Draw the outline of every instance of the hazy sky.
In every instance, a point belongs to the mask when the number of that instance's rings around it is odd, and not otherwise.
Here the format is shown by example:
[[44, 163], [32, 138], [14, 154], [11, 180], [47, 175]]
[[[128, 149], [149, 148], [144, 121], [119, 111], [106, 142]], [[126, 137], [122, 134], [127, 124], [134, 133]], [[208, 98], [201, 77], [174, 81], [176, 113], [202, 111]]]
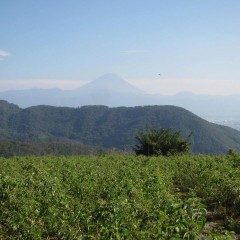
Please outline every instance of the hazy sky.
[[116, 73], [126, 80], [148, 92], [171, 94], [181, 91], [191, 91], [197, 93], [225, 94], [240, 93], [240, 0], [234, 0], [37, 0], [0, 0], [0, 91], [8, 89], [22, 89], [34, 87], [44, 88], [55, 87], [71, 89], [77, 87], [106, 73]]

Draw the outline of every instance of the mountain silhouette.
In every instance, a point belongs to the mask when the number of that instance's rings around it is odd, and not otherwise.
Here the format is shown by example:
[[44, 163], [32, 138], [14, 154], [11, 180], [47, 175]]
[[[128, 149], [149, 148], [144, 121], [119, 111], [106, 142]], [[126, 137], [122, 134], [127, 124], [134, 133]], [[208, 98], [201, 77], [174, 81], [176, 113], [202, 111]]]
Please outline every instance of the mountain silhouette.
[[134, 93], [141, 94], [144, 92], [130, 84], [126, 81], [117, 75], [115, 74], [106, 74], [94, 80], [78, 89], [78, 91], [80, 91], [84, 93], [91, 93], [95, 92], [99, 93], [101, 91], [115, 92], [122, 93]]
[[240, 120], [240, 111], [238, 111], [238, 107], [240, 104], [240, 95], [221, 96], [207, 95], [201, 95], [185, 92], [179, 93], [175, 95], [147, 94], [137, 88], [115, 74], [106, 74], [88, 83], [77, 89], [71, 90], [49, 89], [40, 89], [20, 90], [0, 92], [0, 99], [16, 104], [23, 108], [39, 105], [46, 105], [68, 107], [80, 107], [86, 105], [105, 105], [109, 107], [117, 107], [124, 106], [128, 107], [152, 105], [172, 105], [182, 107], [210, 121], [223, 120]]

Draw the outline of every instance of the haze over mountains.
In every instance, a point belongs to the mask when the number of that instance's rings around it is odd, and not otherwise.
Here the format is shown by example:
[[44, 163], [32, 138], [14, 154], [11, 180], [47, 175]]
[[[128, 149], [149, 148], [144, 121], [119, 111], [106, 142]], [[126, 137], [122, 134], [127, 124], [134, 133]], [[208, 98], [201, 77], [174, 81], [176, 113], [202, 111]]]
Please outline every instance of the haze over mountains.
[[182, 107], [202, 117], [211, 121], [217, 121], [221, 123], [223, 121], [236, 121], [240, 120], [240, 112], [238, 107], [240, 104], [240, 95], [221, 96], [207, 95], [201, 95], [185, 92], [179, 93], [173, 96], [156, 94], [148, 94], [132, 85], [115, 74], [107, 74], [75, 90], [44, 89], [17, 90], [0, 92], [0, 99], [6, 100], [10, 102], [18, 105], [23, 108], [39, 105], [66, 106], [67, 107], [78, 107], [86, 105], [105, 105], [111, 107], [128, 106], [126, 107], [153, 105], [173, 105]]
[[175, 130], [181, 130], [185, 138], [193, 132], [192, 143], [192, 151], [195, 153], [210, 153], [219, 154], [226, 153], [230, 148], [240, 151], [240, 132], [230, 128], [214, 124], [204, 120], [196, 115], [210, 119], [215, 119], [220, 121], [224, 119], [240, 119], [240, 113], [237, 107], [240, 102], [240, 95], [231, 96], [225, 97], [221, 96], [199, 95], [188, 93], [180, 93], [173, 96], [147, 94], [129, 83], [118, 76], [114, 74], [107, 74], [75, 90], [45, 89], [36, 89], [0, 92], [0, 99], [4, 99], [18, 105], [10, 104], [4, 101], [0, 101], [0, 139], [41, 143], [52, 142], [76, 142], [93, 146], [97, 146], [106, 148], [129, 149], [134, 143], [134, 138], [136, 133], [139, 129], [169, 127]]

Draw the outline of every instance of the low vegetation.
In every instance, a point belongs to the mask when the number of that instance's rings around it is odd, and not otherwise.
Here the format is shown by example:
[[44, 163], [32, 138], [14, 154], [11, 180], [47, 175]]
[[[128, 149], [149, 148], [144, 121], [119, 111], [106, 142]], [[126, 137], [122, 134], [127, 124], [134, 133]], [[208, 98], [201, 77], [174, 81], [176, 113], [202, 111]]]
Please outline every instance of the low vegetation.
[[161, 156], [156, 157], [125, 155], [117, 155], [70, 157], [26, 157], [0, 158], [0, 239], [139, 239], [235, 239], [233, 231], [237, 234], [240, 230], [240, 186], [240, 155], [234, 154], [227, 156], [213, 156], [201, 155], [197, 156], [183, 155], [165, 157]]
[[103, 152], [105, 150], [95, 147], [87, 146], [79, 143], [77, 142], [60, 142], [46, 143], [26, 142], [14, 141], [4, 140], [0, 140], [0, 157], [26, 156], [32, 155], [37, 156], [53, 155], [56, 156], [89, 155], [96, 155]]

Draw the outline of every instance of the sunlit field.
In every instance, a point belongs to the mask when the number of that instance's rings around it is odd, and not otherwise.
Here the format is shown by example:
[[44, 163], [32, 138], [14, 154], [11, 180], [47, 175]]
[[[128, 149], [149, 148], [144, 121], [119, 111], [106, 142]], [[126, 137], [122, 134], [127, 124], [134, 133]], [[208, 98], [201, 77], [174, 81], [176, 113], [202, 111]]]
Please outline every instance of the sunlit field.
[[0, 158], [0, 239], [140, 239], [234, 239], [240, 230], [240, 159], [239, 155], [225, 156], [197, 156], [185, 155], [170, 157], [151, 157], [113, 154], [112, 155], [75, 157], [28, 157]]

